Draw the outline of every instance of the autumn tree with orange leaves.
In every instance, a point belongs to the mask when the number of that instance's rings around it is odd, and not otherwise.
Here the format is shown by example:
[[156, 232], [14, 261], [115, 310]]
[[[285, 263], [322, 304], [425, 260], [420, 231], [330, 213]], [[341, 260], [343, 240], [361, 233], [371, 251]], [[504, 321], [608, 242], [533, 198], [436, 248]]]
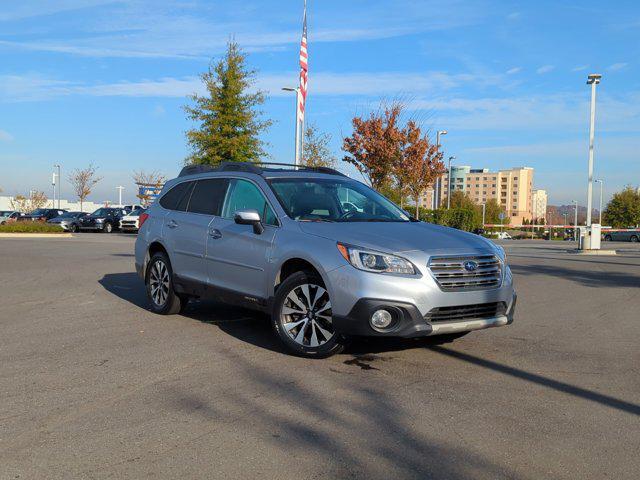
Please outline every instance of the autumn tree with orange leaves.
[[402, 131], [401, 160], [397, 166], [397, 170], [394, 176], [398, 179], [402, 178], [403, 186], [415, 200], [416, 208], [416, 218], [419, 218], [419, 199], [426, 189], [433, 185], [436, 179], [446, 171], [442, 159], [442, 154], [435, 143], [431, 143], [427, 134], [422, 135], [421, 128], [411, 119]]
[[415, 120], [408, 120], [403, 128], [401, 119], [404, 108], [403, 103], [395, 102], [389, 106], [383, 107], [376, 113], [371, 113], [368, 118], [355, 117], [352, 121], [354, 131], [352, 135], [343, 140], [343, 150], [349, 154], [342, 159], [354, 165], [369, 181], [373, 189], [379, 190], [392, 184], [399, 191], [401, 207], [403, 204], [403, 198], [408, 192], [416, 203], [416, 216], [419, 216], [419, 198], [435, 181], [445, 171], [442, 156], [436, 145], [430, 142], [428, 135], [424, 134]]
[[343, 150], [348, 153], [342, 160], [354, 165], [369, 182], [373, 189], [379, 190], [390, 183], [393, 179], [394, 166], [398, 164], [401, 155], [400, 150], [402, 142], [402, 132], [399, 126], [401, 113], [403, 108], [401, 104], [395, 103], [389, 106], [384, 107], [378, 112], [371, 113], [368, 118], [356, 117], [352, 119], [353, 134], [343, 140]]

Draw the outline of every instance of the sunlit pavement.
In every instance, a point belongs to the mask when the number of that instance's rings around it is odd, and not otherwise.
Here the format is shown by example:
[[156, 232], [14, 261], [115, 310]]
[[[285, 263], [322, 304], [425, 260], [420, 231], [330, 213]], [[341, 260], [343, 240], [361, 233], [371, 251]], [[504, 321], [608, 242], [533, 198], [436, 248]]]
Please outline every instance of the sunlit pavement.
[[159, 317], [147, 311], [143, 285], [134, 274], [132, 250], [134, 235], [80, 234], [71, 239], [0, 239], [0, 479], [65, 478], [389, 479], [394, 478], [542, 479], [637, 478], [640, 467], [640, 269], [640, 246], [608, 242], [605, 247], [622, 249], [616, 257], [579, 257], [566, 253], [572, 242], [504, 241], [519, 293], [517, 318], [512, 326], [472, 333], [452, 344], [438, 345], [431, 341], [356, 341], [345, 354], [318, 362], [283, 354], [264, 316], [212, 303], [194, 303], [183, 316]]

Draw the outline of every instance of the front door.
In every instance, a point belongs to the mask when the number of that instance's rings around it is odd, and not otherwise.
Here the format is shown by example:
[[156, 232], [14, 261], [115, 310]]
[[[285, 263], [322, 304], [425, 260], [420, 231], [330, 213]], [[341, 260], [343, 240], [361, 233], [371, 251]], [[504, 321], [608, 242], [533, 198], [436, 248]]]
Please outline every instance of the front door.
[[[239, 294], [251, 301], [263, 300], [268, 297], [267, 267], [269, 262], [273, 242], [278, 229], [278, 223], [272, 208], [257, 185], [245, 179], [231, 179], [221, 217], [214, 219], [210, 226], [207, 244], [207, 257], [209, 269], [209, 282], [216, 287]], [[233, 219], [234, 213], [242, 209], [253, 209], [259, 211], [265, 229], [262, 234], [255, 234], [252, 226], [236, 224]]]

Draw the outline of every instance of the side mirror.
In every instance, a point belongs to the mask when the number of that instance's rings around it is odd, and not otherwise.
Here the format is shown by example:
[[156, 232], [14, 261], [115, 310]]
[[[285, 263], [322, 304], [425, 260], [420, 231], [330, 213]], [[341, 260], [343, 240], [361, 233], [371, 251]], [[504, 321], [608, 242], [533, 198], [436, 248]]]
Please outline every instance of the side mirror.
[[264, 227], [261, 220], [260, 215], [256, 210], [251, 209], [237, 210], [234, 215], [234, 220], [236, 224], [247, 225], [252, 225], [254, 233], [259, 235], [264, 232]]

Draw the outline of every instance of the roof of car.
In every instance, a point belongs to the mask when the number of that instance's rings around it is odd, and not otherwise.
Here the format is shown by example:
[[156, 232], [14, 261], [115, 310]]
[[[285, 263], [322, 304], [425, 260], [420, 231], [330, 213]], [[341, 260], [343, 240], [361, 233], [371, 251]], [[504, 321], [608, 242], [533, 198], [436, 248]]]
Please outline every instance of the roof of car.
[[183, 168], [178, 177], [193, 176], [208, 173], [245, 173], [258, 175], [266, 178], [287, 177], [317, 177], [336, 176], [347, 177], [344, 174], [332, 168], [326, 167], [318, 167], [296, 166], [295, 164], [277, 163], [257, 163], [223, 162], [219, 166], [201, 165], [190, 165]]

